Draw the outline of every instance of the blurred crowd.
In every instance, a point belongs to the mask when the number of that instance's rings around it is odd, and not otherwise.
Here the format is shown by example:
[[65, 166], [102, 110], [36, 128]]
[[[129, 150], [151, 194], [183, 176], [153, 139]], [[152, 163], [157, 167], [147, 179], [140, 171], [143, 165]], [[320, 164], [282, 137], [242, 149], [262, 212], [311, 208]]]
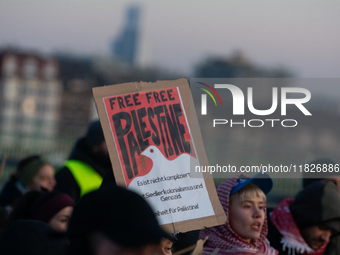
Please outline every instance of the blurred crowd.
[[[246, 175], [238, 175], [221, 183], [217, 189], [218, 196], [228, 220], [223, 225], [182, 233], [168, 233], [160, 226], [154, 213], [149, 204], [139, 195], [122, 187], [117, 186], [100, 122], [95, 120], [88, 127], [86, 135], [78, 139], [68, 159], [60, 166], [55, 167], [41, 155], [30, 155], [19, 162], [15, 171], [0, 192], [0, 254], [6, 255], [27, 254], [75, 255], [154, 254], [244, 254], [285, 254], [289, 255], [306, 254], [316, 255], [323, 254], [333, 255], [340, 254], [340, 174], [333, 171], [322, 175], [307, 173], [303, 179], [303, 189], [293, 198], [285, 198], [276, 208], [267, 208], [266, 196], [273, 187], [273, 181], [268, 174], [258, 174], [251, 177]], [[330, 159], [317, 159], [309, 164], [317, 165], [334, 166], [338, 163]]]

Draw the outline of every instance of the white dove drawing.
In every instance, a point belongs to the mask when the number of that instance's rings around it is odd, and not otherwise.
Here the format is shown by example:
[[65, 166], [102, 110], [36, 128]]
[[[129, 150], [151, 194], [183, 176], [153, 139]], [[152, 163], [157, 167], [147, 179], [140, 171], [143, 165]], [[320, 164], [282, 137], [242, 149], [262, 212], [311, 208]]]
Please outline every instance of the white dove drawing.
[[153, 161], [153, 165], [151, 172], [154, 174], [175, 174], [186, 173], [190, 172], [190, 168], [193, 169], [197, 165], [199, 165], [199, 161], [195, 158], [185, 153], [182, 154], [175, 159], [174, 160], [170, 160], [166, 159], [159, 149], [155, 146], [151, 145], [144, 151], [141, 154], [148, 157]]

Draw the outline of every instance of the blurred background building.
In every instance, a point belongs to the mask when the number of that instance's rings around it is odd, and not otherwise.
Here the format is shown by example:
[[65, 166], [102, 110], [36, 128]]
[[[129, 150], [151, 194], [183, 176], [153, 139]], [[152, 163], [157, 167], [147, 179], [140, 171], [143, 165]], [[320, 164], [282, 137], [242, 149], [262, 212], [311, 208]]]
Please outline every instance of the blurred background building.
[[0, 53], [0, 62], [1, 106], [0, 110], [1, 126], [1, 147], [8, 147], [30, 148], [37, 145], [37, 139], [41, 140], [38, 146], [47, 147], [52, 145], [58, 134], [58, 130], [57, 125], [60, 119], [60, 108], [62, 101], [62, 92], [63, 94], [62, 82], [60, 78], [60, 68], [59, 61], [55, 58], [44, 58], [37, 54], [33, 53], [25, 53], [13, 50], [5, 50]]
[[[18, 24], [5, 21], [1, 22], [17, 40], [17, 44], [0, 39], [0, 157], [7, 155], [8, 159], [0, 184], [4, 183], [22, 157], [37, 153], [46, 155], [51, 162], [57, 166], [66, 160], [77, 138], [85, 134], [87, 124], [92, 120], [98, 118], [92, 94], [92, 87], [139, 81], [171, 80], [184, 77], [207, 78], [289, 78], [299, 77], [296, 61], [302, 59], [301, 66], [312, 73], [318, 70], [335, 74], [340, 62], [338, 47], [331, 47], [337, 40], [339, 26], [332, 19], [338, 20], [335, 3], [329, 4], [324, 8], [317, 6], [303, 13], [294, 5], [283, 10], [279, 3], [249, 3], [249, 12], [240, 1], [229, 1], [221, 7], [214, 1], [205, 4], [203, 0], [193, 4], [163, 3], [163, 8], [157, 8], [155, 3], [148, 5], [149, 12], [145, 11], [143, 4], [131, 5], [127, 0], [121, 9], [107, 8], [95, 17], [79, 11], [80, 7], [91, 9], [91, 3], [69, 3], [67, 8], [52, 0], [45, 8], [55, 8], [49, 12], [40, 5], [29, 4], [31, 12], [22, 7], [24, 22], [19, 25], [27, 25], [20, 35], [15, 34]], [[284, 130], [277, 131], [269, 128], [257, 129], [228, 129], [212, 132], [203, 120], [200, 125], [209, 160], [213, 164], [260, 164], [267, 161], [273, 164], [302, 163], [319, 156], [330, 156], [337, 159], [340, 152], [340, 137], [337, 131], [340, 121], [339, 88], [334, 88], [335, 93], [322, 94], [325, 90], [318, 86], [308, 107], [319, 121], [314, 123], [305, 118], [294, 131]], [[301, 180], [290, 180], [275, 184], [272, 195], [278, 198], [284, 195], [293, 195], [300, 188]], [[33, 42], [38, 33], [46, 45], [74, 35], [77, 47], [72, 49], [67, 43], [61, 44], [51, 52], [46, 52], [44, 44], [37, 46], [25, 42]], [[105, 54], [80, 54], [80, 47], [90, 48], [98, 41], [108, 49]], [[265, 100], [270, 93], [270, 85], [263, 87], [256, 100], [256, 106], [265, 108], [271, 103]], [[3, 3], [0, 12], [0, 22], [5, 13], [12, 13], [26, 3], [19, 3], [6, 7]], [[319, 19], [316, 28], [310, 33], [312, 22], [307, 22], [316, 9], [323, 18], [323, 24]], [[67, 32], [67, 26], [77, 22], [77, 14], [81, 15], [80, 21], [88, 26]], [[109, 40], [105, 41], [95, 32], [107, 28]], [[322, 43], [306, 43], [300, 38], [304, 34], [309, 42], [323, 37]], [[45, 41], [43, 29], [46, 22], [46, 30], [54, 36]], [[275, 26], [268, 22], [275, 19], [275, 13], [282, 13]], [[56, 17], [57, 28], [51, 29], [49, 21]], [[191, 55], [191, 71], [183, 67]], [[153, 25], [157, 38], [144, 27]], [[262, 14], [263, 6], [268, 6], [268, 16]], [[199, 43], [203, 54], [195, 57]], [[290, 32], [276, 28], [287, 25]], [[36, 13], [32, 22], [27, 22], [28, 18]], [[172, 42], [173, 46], [166, 48], [165, 42]], [[275, 53], [277, 63], [269, 57]], [[217, 31], [221, 37], [215, 36], [211, 31]], [[229, 10], [237, 16], [226, 15]], [[36, 20], [39, 24], [38, 28], [33, 29]], [[257, 18], [254, 11], [261, 13]], [[314, 47], [321, 47], [317, 53]], [[280, 35], [274, 38], [275, 31]], [[116, 23], [110, 23], [112, 17]], [[94, 3], [96, 9], [100, 4]], [[174, 6], [173, 12], [169, 5]], [[326, 48], [333, 51], [326, 52]]]

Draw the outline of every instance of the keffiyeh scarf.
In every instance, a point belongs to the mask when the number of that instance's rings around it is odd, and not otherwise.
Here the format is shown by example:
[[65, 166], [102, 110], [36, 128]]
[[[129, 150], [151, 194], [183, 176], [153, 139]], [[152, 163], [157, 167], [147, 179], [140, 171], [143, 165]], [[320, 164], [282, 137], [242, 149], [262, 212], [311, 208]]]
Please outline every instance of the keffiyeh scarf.
[[289, 205], [295, 200], [292, 198], [287, 198], [282, 200], [278, 207], [275, 208], [270, 216], [272, 222], [283, 237], [282, 236], [281, 242], [283, 246], [282, 250], [284, 251], [288, 248], [288, 254], [294, 255], [297, 254], [320, 255], [323, 254], [326, 248], [327, 244], [322, 245], [321, 247], [316, 250], [311, 249], [303, 238], [294, 220], [290, 210]]

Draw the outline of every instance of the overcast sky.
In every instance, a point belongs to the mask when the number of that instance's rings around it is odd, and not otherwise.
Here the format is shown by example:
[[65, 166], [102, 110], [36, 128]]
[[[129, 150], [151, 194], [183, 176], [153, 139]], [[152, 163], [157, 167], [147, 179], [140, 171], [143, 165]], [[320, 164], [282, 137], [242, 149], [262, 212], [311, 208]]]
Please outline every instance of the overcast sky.
[[295, 72], [299, 77], [338, 78], [340, 73], [340, 0], [227, 0], [219, 1], [187, 0], [175, 1], [171, 0], [147, 1], [81, 0], [65, 1], [61, 0], [37, 1], [0, 0], [0, 48], [13, 44], [23, 50], [30, 49], [49, 54], [58, 51], [66, 51], [80, 54], [109, 56], [111, 42], [119, 33], [123, 26], [126, 8], [134, 2], [141, 6], [141, 19], [140, 62], [151, 64], [174, 71], [183, 71], [190, 74], [194, 65], [211, 55], [228, 56], [236, 50], [240, 50], [254, 63], [267, 68], [283, 66]]

